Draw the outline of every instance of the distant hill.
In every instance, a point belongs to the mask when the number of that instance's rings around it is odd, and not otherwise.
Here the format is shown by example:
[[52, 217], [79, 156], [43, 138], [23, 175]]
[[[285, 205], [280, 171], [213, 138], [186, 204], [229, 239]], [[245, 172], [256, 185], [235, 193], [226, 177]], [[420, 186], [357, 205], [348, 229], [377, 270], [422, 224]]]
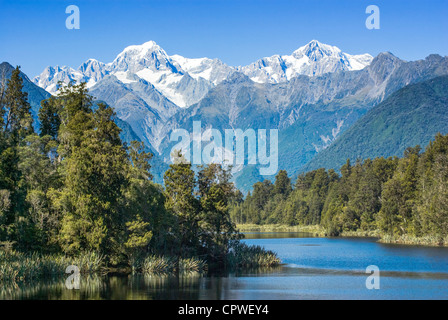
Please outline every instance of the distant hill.
[[302, 172], [313, 170], [321, 167], [338, 169], [345, 163], [348, 158], [352, 160], [378, 157], [401, 156], [407, 147], [417, 145], [426, 146], [438, 131], [443, 134], [448, 133], [448, 76], [442, 76], [419, 83], [406, 86], [391, 95], [381, 103], [370, 110], [351, 127], [338, 137], [333, 144], [319, 153], [306, 165], [302, 168]]

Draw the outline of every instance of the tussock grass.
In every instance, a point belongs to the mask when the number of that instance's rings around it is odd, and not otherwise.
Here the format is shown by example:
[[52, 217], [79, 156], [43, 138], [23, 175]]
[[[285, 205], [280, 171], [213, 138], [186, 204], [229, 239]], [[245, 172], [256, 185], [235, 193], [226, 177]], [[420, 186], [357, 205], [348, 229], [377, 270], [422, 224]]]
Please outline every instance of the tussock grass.
[[186, 259], [180, 259], [179, 262], [179, 272], [182, 273], [196, 273], [196, 272], [200, 273], [206, 270], [207, 269], [207, 265], [205, 261], [200, 259], [194, 258], [190, 258]]
[[176, 260], [173, 258], [162, 256], [151, 255], [147, 257], [146, 257], [143, 262], [142, 269], [141, 269], [143, 273], [149, 273], [160, 274], [169, 273], [173, 272], [176, 268]]
[[98, 272], [102, 270], [104, 257], [94, 252], [90, 252], [82, 254], [77, 257], [68, 257], [60, 255], [48, 255], [36, 253], [27, 254], [14, 251], [0, 251], [0, 281], [7, 282], [27, 281], [51, 277], [64, 274], [66, 269], [70, 265], [74, 265], [78, 267], [81, 273], [88, 274]]
[[231, 268], [248, 268], [269, 267], [273, 267], [278, 265], [282, 262], [275, 253], [271, 251], [267, 250], [260, 246], [250, 246], [242, 242], [241, 242], [234, 245], [230, 252], [228, 256], [228, 263]]
[[180, 273], [191, 273], [195, 272], [200, 273], [207, 271], [207, 263], [203, 260], [194, 257], [190, 258], [183, 258], [179, 259], [171, 257], [159, 256], [154, 255], [150, 255], [145, 258], [142, 264], [141, 269], [142, 272], [148, 274], [166, 274], [179, 272]]

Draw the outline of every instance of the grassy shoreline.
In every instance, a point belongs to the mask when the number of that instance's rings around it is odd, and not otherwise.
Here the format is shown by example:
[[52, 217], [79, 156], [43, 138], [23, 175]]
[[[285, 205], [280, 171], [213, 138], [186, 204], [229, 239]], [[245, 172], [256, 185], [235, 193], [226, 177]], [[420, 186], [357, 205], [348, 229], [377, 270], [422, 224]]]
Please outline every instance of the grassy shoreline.
[[403, 235], [399, 237], [394, 237], [386, 235], [379, 240], [379, 242], [387, 244], [413, 245], [425, 246], [434, 247], [448, 247], [448, 237], [441, 239], [437, 237], [428, 236], [424, 237], [416, 237], [407, 235]]
[[[108, 266], [106, 256], [91, 252], [83, 253], [75, 257], [68, 257], [62, 254], [46, 254], [35, 252], [22, 252], [11, 250], [0, 250], [0, 284], [5, 283], [27, 282], [39, 279], [48, 279], [64, 275], [67, 267], [73, 265], [79, 268], [80, 273], [84, 274], [131, 273], [136, 273], [148, 275], [167, 274], [185, 274], [196, 273], [200, 274], [207, 273], [210, 265], [207, 261], [196, 257], [180, 258], [152, 254], [138, 258], [130, 259], [127, 266], [118, 267]], [[226, 258], [227, 260], [220, 265], [225, 269], [234, 270], [248, 268], [273, 267], [280, 265], [281, 261], [275, 252], [269, 251], [259, 246], [249, 245], [242, 243], [236, 243], [231, 248]]]
[[240, 224], [236, 226], [239, 231], [243, 233], [246, 232], [299, 232], [308, 233], [312, 234], [316, 236], [325, 236], [325, 230], [321, 227], [317, 225], [299, 226], [291, 226], [279, 224], [258, 225], [254, 224]]
[[[437, 247], [448, 247], [448, 237], [442, 240], [436, 237], [417, 237], [406, 235], [399, 237], [393, 237], [386, 235], [382, 235], [379, 230], [360, 230], [356, 231], [343, 231], [338, 237], [355, 237], [378, 238], [378, 242], [388, 244], [413, 245]], [[324, 228], [318, 225], [298, 226], [291, 226], [279, 224], [268, 224], [264, 225], [248, 224], [240, 224], [236, 226], [240, 232], [298, 232], [309, 233], [317, 237], [328, 237], [327, 232]]]

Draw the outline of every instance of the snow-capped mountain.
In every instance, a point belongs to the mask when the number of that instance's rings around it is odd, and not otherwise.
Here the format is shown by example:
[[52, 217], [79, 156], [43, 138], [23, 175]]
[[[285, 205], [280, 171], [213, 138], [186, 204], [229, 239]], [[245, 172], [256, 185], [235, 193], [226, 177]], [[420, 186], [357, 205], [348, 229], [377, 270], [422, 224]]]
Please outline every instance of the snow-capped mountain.
[[[326, 148], [370, 109], [404, 86], [448, 74], [448, 58], [432, 55], [423, 60], [407, 62], [387, 52], [378, 54], [374, 59], [368, 54], [350, 55], [335, 47], [312, 41], [289, 55], [277, 55], [261, 59], [245, 67], [231, 67], [216, 59], [201, 58], [191, 59], [178, 55], [168, 55], [156, 42], [151, 41], [140, 45], [127, 47], [111, 62], [106, 64], [90, 58], [76, 70], [68, 67], [48, 67], [33, 82], [55, 94], [57, 82], [86, 81], [91, 95], [114, 107], [120, 121], [127, 124], [134, 134], [155, 152], [160, 160], [168, 163], [171, 147], [176, 143], [169, 139], [170, 133], [179, 128], [192, 132], [192, 120], [201, 120], [202, 128], [213, 128], [222, 131], [234, 128], [277, 128], [279, 132], [279, 168], [283, 168], [293, 175], [317, 154]], [[249, 168], [241, 168], [236, 179], [237, 184], [251, 186], [262, 177]]]
[[217, 59], [202, 58], [198, 59], [189, 59], [178, 55], [170, 56], [158, 45], [153, 41], [149, 41], [141, 45], [133, 45], [126, 48], [111, 62], [106, 64], [94, 59], [89, 59], [76, 70], [68, 67], [47, 67], [42, 74], [34, 78], [34, 82], [54, 95], [58, 91], [57, 81], [67, 82], [74, 81], [78, 83], [82, 81], [87, 82], [87, 87], [91, 88], [107, 75], [113, 75], [120, 81], [124, 83], [137, 82], [140, 78], [150, 83], [161, 93], [179, 107], [187, 107], [197, 102], [207, 93], [209, 89], [227, 78], [234, 70]]
[[109, 73], [107, 65], [94, 59], [90, 59], [85, 62], [76, 70], [70, 67], [64, 66], [48, 67], [38, 76], [33, 79], [33, 82], [39, 86], [52, 94], [58, 93], [58, 82], [61, 81], [66, 84], [72, 81], [76, 83], [82, 82], [86, 82], [89, 89], [91, 87]]
[[356, 55], [352, 55], [342, 52], [339, 48], [321, 43], [315, 40], [313, 40], [306, 45], [299, 48], [290, 55], [277, 55], [263, 58], [247, 66], [237, 68], [255, 82], [262, 83], [273, 83], [286, 82], [299, 75], [315, 76], [319, 76], [329, 72], [359, 70], [364, 68], [372, 62], [373, 58], [370, 54]]
[[78, 68], [78, 72], [82, 73], [86, 79], [88, 79], [87, 83], [87, 87], [91, 87], [96, 83], [103, 78], [109, 73], [107, 65], [95, 59], [89, 59]]
[[344, 53], [336, 47], [322, 44], [314, 40], [294, 51], [292, 55], [277, 55], [261, 59], [247, 66], [241, 67], [230, 67], [218, 59], [200, 58], [192, 59], [177, 55], [169, 55], [158, 45], [153, 41], [149, 41], [143, 44], [128, 46], [111, 62], [106, 64], [94, 59], [89, 59], [76, 70], [69, 67], [47, 67], [42, 74], [34, 78], [33, 82], [53, 94], [58, 90], [57, 84], [60, 80], [66, 84], [70, 81], [81, 82], [87, 82], [87, 87], [91, 88], [108, 75], [113, 75], [125, 85], [142, 79], [150, 83], [162, 94], [172, 102], [181, 108], [188, 107], [201, 100], [209, 90], [225, 80], [236, 71], [241, 71], [254, 81], [261, 83], [275, 83], [288, 81], [299, 75], [315, 76], [330, 72], [353, 70], [359, 70], [370, 64], [373, 58], [369, 54], [359, 55], [351, 55]]
[[234, 72], [233, 68], [228, 66], [218, 59], [201, 58], [195, 59], [191, 59], [183, 57], [179, 55], [172, 55], [171, 59], [178, 63], [182, 69], [189, 73], [190, 76], [196, 79], [201, 78], [205, 79], [211, 82], [216, 85], [228, 78], [229, 75]]
[[54, 67], [48, 66], [50, 67], [45, 68], [43, 72], [38, 76], [36, 76], [33, 80], [34, 83], [44, 89], [48, 92], [52, 94], [56, 93], [58, 89], [57, 82], [61, 81], [64, 83], [68, 83], [72, 81], [78, 83], [83, 81], [87, 82], [88, 80], [83, 73], [66, 66], [58, 66]]
[[149, 41], [141, 45], [135, 45], [127, 47], [117, 56], [113, 62], [109, 64], [109, 68], [112, 74], [116, 75], [120, 81], [125, 82], [129, 80], [129, 75], [132, 74], [147, 81], [153, 85], [168, 98], [180, 107], [187, 107], [186, 97], [180, 92], [176, 92], [176, 85], [181, 81], [185, 74], [178, 64], [170, 59], [164, 50], [153, 41]]

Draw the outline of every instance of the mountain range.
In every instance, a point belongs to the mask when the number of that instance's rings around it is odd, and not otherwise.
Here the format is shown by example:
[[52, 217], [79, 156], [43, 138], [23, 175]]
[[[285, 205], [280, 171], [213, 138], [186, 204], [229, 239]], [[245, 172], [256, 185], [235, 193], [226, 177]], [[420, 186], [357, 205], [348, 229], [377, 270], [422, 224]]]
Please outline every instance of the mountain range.
[[448, 76], [442, 76], [404, 87], [394, 93], [380, 104], [374, 107], [363, 117], [347, 130], [330, 146], [318, 154], [302, 168], [302, 171], [310, 171], [321, 167], [334, 168], [340, 168], [349, 158], [353, 163], [358, 159], [363, 159], [379, 157], [402, 156], [406, 148], [419, 145], [423, 148], [437, 133], [448, 134]]
[[[422, 60], [406, 62], [388, 52], [381, 53], [374, 58], [368, 54], [350, 55], [335, 47], [314, 40], [289, 55], [277, 55], [261, 59], [247, 66], [239, 67], [228, 66], [219, 60], [206, 58], [191, 59], [176, 55], [170, 56], [152, 40], [137, 46], [126, 47], [111, 63], [103, 63], [91, 58], [75, 70], [68, 67], [48, 67], [32, 81], [52, 94], [57, 93], [58, 82], [85, 81], [92, 95], [114, 107], [123, 127], [127, 125], [127, 137], [136, 136], [152, 150], [160, 163], [169, 163], [169, 153], [174, 143], [169, 141], [169, 134], [178, 127], [192, 131], [193, 120], [201, 120], [203, 130], [212, 127], [219, 130], [235, 128], [245, 129], [279, 129], [279, 168], [287, 170], [291, 176], [298, 173], [319, 154], [330, 148], [346, 130], [350, 128], [373, 108], [402, 88], [448, 74], [448, 58], [433, 54]], [[253, 183], [263, 178], [253, 166], [234, 168], [234, 175], [238, 186], [246, 192]], [[329, 160], [317, 163], [322, 166], [337, 164]]]

